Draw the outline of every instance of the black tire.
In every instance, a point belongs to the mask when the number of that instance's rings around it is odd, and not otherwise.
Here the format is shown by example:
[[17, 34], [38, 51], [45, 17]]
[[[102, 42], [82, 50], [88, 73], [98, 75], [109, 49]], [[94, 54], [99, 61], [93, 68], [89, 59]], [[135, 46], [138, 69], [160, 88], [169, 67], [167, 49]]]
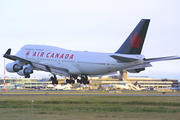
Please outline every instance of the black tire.
[[50, 80], [53, 81], [55, 79], [52, 77], [50, 77]]
[[69, 83], [69, 79], [66, 79], [66, 83]]
[[54, 86], [55, 83], [52, 79], [52, 83]]
[[56, 86], [58, 83], [57, 79], [55, 82]]
[[83, 80], [82, 83], [85, 84], [88, 82], [85, 80]]
[[30, 75], [28, 74], [29, 75], [25, 75], [25, 78], [30, 78]]
[[74, 84], [75, 82], [73, 79], [71, 83]]
[[87, 84], [89, 84], [89, 81], [87, 81]]

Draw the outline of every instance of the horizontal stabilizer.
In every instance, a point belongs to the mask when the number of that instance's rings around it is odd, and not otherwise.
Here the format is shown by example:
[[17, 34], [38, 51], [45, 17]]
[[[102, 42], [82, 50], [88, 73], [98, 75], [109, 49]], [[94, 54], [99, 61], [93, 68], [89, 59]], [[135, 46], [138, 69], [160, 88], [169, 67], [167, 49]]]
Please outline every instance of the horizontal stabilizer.
[[169, 57], [165, 57], [153, 58], [145, 59], [145, 63], [155, 62], [159, 61], [172, 60], [180, 59], [180, 57], [174, 56], [167, 56]]
[[126, 57], [119, 56], [113, 55], [111, 55], [109, 56], [115, 59], [119, 62], [132, 62], [138, 60], [138, 59]]

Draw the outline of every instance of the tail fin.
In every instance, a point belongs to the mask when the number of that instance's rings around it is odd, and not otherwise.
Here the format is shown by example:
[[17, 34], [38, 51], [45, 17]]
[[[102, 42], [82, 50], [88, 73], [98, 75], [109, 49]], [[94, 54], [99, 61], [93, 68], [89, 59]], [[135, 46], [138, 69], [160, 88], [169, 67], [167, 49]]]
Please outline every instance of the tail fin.
[[150, 20], [148, 19], [142, 19], [136, 27], [131, 33], [124, 43], [122, 45], [115, 53], [126, 54], [141, 54], [141, 52], [145, 38], [148, 27]]

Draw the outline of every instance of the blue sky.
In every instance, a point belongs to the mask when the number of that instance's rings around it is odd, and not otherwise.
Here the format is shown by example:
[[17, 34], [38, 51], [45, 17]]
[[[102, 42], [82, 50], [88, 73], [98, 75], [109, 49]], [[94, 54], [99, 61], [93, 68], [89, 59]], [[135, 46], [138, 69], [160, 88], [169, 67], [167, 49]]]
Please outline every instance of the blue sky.
[[[28, 44], [52, 45], [71, 50], [102, 52], [106, 52], [111, 53], [116, 51], [121, 45], [141, 19], [151, 19], [148, 31], [142, 52], [143, 55], [147, 58], [167, 56], [176, 55], [180, 55], [180, 47], [179, 49], [180, 42], [179, 38], [180, 26], [180, 13], [179, 15], [180, 7], [180, 0], [148, 0], [144, 1], [140, 0], [78, 0], [33, 0], [29, 1], [21, 0], [12, 1], [14, 0], [4, 1], [0, 1], [0, 39], [1, 41], [0, 54], [3, 55], [8, 48], [12, 48], [12, 54], [15, 54], [23, 45]], [[180, 79], [180, 59], [175, 61], [169, 61], [152, 63], [153, 67], [149, 68], [145, 71], [138, 74], [128, 74], [128, 76], [148, 76], [154, 78], [167, 78]], [[4, 69], [4, 60], [1, 55], [0, 60], [0, 77], [3, 77]], [[49, 73], [36, 72], [31, 77], [48, 77]], [[16, 74], [8, 73], [6, 71], [6, 76], [17, 76]], [[7, 64], [11, 60], [6, 60]]]

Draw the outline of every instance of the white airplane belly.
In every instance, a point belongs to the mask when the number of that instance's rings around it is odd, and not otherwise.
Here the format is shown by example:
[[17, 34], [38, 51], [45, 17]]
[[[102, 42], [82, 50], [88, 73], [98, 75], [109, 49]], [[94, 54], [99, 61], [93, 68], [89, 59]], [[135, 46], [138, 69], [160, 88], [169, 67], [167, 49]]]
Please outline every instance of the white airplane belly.
[[108, 70], [106, 65], [102, 65], [88, 64], [81, 64], [78, 66], [77, 67], [81, 72], [82, 70], [82, 74], [86, 74], [97, 75], [105, 73], [108, 73]]
[[82, 72], [82, 74], [97, 75], [109, 73], [120, 70], [124, 69], [126, 66], [132, 66], [129, 64], [120, 64], [122, 63], [116, 64], [109, 64], [109, 65], [106, 63], [102, 64], [104, 63], [90, 63], [92, 64], [88, 63], [90, 64], [85, 63], [87, 64], [80, 63], [82, 64], [78, 64], [77, 68]]
[[133, 63], [119, 63], [117, 64], [112, 64], [108, 65], [106, 64], [102, 65], [88, 64], [81, 64], [77, 67], [81, 72], [82, 70], [82, 74], [87, 74], [96, 75], [105, 74], [118, 71], [118, 70], [122, 70], [128, 67], [131, 67], [136, 65]]

